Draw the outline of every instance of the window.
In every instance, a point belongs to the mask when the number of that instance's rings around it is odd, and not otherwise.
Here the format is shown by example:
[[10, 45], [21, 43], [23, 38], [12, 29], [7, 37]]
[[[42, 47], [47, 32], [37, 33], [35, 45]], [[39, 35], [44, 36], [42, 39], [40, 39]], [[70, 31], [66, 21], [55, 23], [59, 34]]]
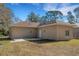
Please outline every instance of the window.
[[42, 30], [45, 32], [46, 32], [46, 30]]
[[65, 34], [67, 36], [69, 36], [69, 31], [66, 31]]

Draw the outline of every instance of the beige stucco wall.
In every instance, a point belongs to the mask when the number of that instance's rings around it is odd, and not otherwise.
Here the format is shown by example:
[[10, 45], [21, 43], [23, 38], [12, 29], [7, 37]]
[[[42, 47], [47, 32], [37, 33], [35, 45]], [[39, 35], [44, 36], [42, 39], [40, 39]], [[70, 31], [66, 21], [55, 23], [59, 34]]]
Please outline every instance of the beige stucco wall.
[[74, 35], [73, 33], [73, 37], [77, 39], [78, 37], [79, 39], [79, 28], [74, 28], [73, 31]]
[[[57, 40], [69, 40], [73, 38], [73, 28], [68, 26], [63, 26], [65, 25], [61, 26], [63, 25], [57, 25]], [[66, 36], [66, 33], [64, 32], [69, 31], [69, 36]]]
[[[10, 36], [13, 40], [14, 38], [33, 38], [33, 37], [38, 37], [39, 36], [39, 38], [41, 38], [41, 39], [52, 39], [52, 40], [68, 40], [68, 39], [72, 39], [73, 38], [73, 28], [69, 26], [65, 26], [65, 25], [51, 25], [51, 26], [39, 27], [39, 28], [27, 28], [27, 27], [12, 27], [10, 28]], [[69, 31], [69, 36], [66, 36], [65, 33], [66, 31]], [[41, 31], [41, 33], [39, 33]], [[39, 36], [39, 35], [41, 35]], [[40, 37], [41, 36], [41, 37]]]
[[37, 28], [31, 28], [19, 27], [12, 27], [10, 30], [10, 37], [14, 39], [15, 38], [28, 38], [37, 37], [38, 33], [36, 32], [38, 32]]
[[[52, 26], [40, 27], [41, 33], [41, 37], [39, 38], [46, 39], [59, 40], [63, 40], [72, 39], [73, 37], [72, 27], [59, 25], [54, 25]], [[69, 30], [70, 32], [68, 37], [65, 36], [65, 31], [66, 31]]]
[[41, 37], [39, 38], [44, 39], [51, 39], [56, 40], [57, 38], [57, 27], [55, 26], [45, 26], [47, 27], [42, 27], [38, 29], [41, 30], [41, 35], [40, 33]]

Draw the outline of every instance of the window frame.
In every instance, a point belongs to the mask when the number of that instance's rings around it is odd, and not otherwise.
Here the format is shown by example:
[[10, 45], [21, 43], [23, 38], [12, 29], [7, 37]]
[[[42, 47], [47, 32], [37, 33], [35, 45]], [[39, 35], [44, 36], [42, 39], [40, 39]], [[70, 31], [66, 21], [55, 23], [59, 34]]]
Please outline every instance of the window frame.
[[70, 36], [70, 31], [68, 30], [65, 31], [65, 36]]

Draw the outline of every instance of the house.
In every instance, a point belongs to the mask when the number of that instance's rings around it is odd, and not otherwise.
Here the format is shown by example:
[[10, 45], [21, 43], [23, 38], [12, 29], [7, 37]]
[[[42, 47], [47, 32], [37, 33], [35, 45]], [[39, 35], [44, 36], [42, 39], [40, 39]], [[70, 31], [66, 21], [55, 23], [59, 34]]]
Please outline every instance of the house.
[[19, 38], [37, 38], [35, 37], [42, 39], [46, 39], [59, 40], [66, 40], [74, 38], [73, 37], [73, 25], [72, 25], [68, 23], [58, 22], [50, 24], [40, 25], [39, 23], [31, 22], [21, 22], [13, 25], [11, 25], [10, 30], [10, 36], [12, 39]]
[[19, 22], [19, 23], [12, 25], [11, 24], [10, 31], [10, 36], [12, 39], [17, 38], [34, 38], [38, 37], [38, 29], [39, 23], [31, 22], [33, 23], [29, 22]]
[[43, 25], [39, 27], [39, 37], [43, 39], [47, 39], [60, 40], [66, 40], [74, 38], [73, 37], [73, 31], [72, 33], [73, 29], [73, 25], [67, 23], [63, 23], [58, 22], [51, 24]]
[[79, 24], [75, 24], [73, 31], [73, 36], [75, 39], [79, 39]]

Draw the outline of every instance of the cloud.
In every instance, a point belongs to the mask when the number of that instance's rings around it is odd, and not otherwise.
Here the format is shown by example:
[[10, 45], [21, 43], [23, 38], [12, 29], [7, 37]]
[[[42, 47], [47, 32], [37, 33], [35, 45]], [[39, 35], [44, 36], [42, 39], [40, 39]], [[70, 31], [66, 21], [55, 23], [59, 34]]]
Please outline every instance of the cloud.
[[57, 9], [59, 10], [65, 15], [67, 15], [67, 12], [70, 11], [73, 13], [73, 10], [77, 7], [79, 7], [79, 5], [76, 5], [72, 6], [62, 6], [64, 7]]
[[50, 4], [46, 4], [43, 6], [43, 10], [48, 11], [57, 10], [61, 11], [64, 15], [67, 15], [67, 12], [70, 11], [73, 13], [73, 10], [77, 7], [79, 7], [78, 3], [77, 5], [75, 5], [68, 3], [57, 3], [59, 4], [56, 3], [52, 4], [48, 3]]
[[46, 11], [56, 10], [56, 6], [59, 4], [54, 4], [48, 3], [50, 4], [44, 4], [43, 9]]

